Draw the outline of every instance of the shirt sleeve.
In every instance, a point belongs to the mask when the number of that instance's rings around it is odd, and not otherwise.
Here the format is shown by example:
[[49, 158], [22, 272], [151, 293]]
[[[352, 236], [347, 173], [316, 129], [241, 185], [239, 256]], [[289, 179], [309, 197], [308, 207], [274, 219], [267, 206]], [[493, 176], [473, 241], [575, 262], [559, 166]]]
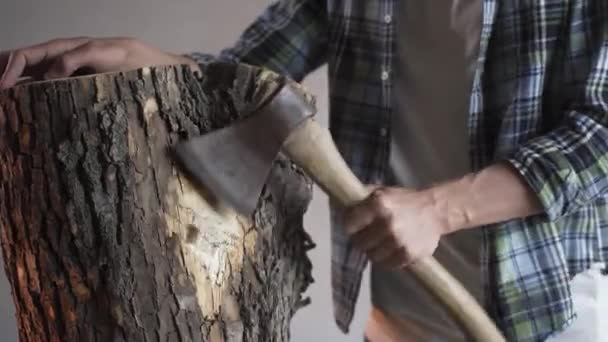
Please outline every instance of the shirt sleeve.
[[583, 206], [608, 194], [608, 25], [600, 19], [590, 24], [593, 28], [584, 33], [588, 44], [582, 53], [570, 54], [570, 65], [572, 71], [577, 68], [585, 71], [574, 76], [575, 82], [576, 100], [569, 105], [563, 120], [557, 128], [526, 143], [511, 154], [508, 159], [537, 194], [550, 220], [554, 220], [579, 210]]
[[192, 53], [188, 55], [200, 64], [205, 64], [213, 61], [238, 62], [265, 67], [277, 72], [288, 76], [297, 81], [301, 81], [305, 76], [326, 62], [326, 57], [328, 33], [328, 23], [327, 8], [325, 0], [279, 0], [268, 7], [242, 34], [236, 43], [231, 47], [224, 49], [218, 56], [202, 53]]

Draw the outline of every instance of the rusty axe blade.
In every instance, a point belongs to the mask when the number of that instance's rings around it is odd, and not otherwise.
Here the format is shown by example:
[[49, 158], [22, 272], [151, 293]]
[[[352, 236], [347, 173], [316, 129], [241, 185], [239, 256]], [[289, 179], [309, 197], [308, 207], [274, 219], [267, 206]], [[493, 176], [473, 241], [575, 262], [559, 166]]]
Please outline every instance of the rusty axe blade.
[[172, 150], [180, 166], [197, 182], [244, 216], [250, 216], [255, 210], [262, 190], [274, 161], [284, 142], [292, 131], [307, 118], [315, 114], [315, 108], [295, 85], [287, 84], [264, 106], [251, 116], [225, 128], [176, 144]]

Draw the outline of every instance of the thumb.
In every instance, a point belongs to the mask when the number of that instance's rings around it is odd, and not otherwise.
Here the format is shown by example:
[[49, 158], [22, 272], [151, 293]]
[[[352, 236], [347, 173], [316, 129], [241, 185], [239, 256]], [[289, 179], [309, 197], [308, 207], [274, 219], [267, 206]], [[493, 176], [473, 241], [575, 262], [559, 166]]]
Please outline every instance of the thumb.
[[375, 192], [377, 190], [383, 187], [385, 185], [379, 184], [375, 184], [375, 183], [373, 184], [366, 184], [365, 187], [368, 192], [368, 196]]
[[365, 186], [368, 191], [372, 192], [382, 187], [384, 185], [380, 184], [367, 184]]

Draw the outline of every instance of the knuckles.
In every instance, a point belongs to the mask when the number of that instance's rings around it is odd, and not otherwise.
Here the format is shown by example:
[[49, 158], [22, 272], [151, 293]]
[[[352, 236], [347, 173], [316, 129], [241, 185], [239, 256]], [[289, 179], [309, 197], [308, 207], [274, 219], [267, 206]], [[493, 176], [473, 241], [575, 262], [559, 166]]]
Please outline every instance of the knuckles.
[[371, 202], [370, 204], [376, 215], [384, 224], [392, 224], [394, 215], [393, 214], [393, 207], [391, 197], [388, 190], [382, 189], [378, 189], [373, 192], [371, 198]]
[[57, 68], [60, 73], [64, 75], [65, 75], [75, 69], [75, 65], [74, 67], [75, 62], [73, 58], [72, 58], [67, 55], [62, 55], [59, 59], [57, 63]]
[[92, 50], [93, 50], [101, 48], [103, 44], [100, 40], [92, 40], [88, 42], [83, 46], [87, 49]]
[[[350, 213], [356, 213], [357, 209], [367, 212], [368, 217], [374, 217], [368, 228], [373, 228], [379, 233], [387, 234], [387, 238], [383, 239], [382, 246], [378, 246], [365, 252], [371, 261], [379, 264], [397, 268], [406, 266], [433, 254], [438, 246], [439, 239], [435, 236], [412, 222], [403, 221], [398, 210], [400, 199], [398, 189], [381, 188], [373, 191], [365, 202], [351, 209]], [[362, 236], [356, 235], [353, 241], [358, 245], [363, 244]], [[348, 214], [345, 222], [350, 225], [356, 223], [349, 220]], [[385, 250], [380, 253], [379, 248]]]
[[142, 49], [144, 45], [142, 42], [135, 38], [131, 37], [121, 37], [117, 39], [116, 40], [117, 44], [127, 50], [137, 50]]

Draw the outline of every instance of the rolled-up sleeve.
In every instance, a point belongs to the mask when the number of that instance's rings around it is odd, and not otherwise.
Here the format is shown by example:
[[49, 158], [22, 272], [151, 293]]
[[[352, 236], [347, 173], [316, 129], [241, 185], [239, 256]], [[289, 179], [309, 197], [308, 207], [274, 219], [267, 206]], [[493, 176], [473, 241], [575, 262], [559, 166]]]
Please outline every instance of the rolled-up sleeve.
[[575, 90], [579, 95], [567, 108], [563, 121], [558, 127], [524, 144], [510, 154], [508, 159], [537, 194], [549, 218], [554, 220], [578, 210], [584, 205], [600, 197], [608, 195], [608, 22], [599, 18], [594, 24], [593, 36], [586, 36], [589, 48], [586, 55], [580, 54], [572, 59], [573, 63], [581, 62], [588, 66], [584, 77], [580, 77]]
[[217, 56], [198, 52], [187, 54], [200, 64], [204, 64], [215, 61], [232, 62], [240, 62], [265, 67], [298, 81], [302, 80], [305, 76], [326, 62], [326, 57], [328, 33], [328, 19], [326, 2], [318, 0], [279, 0], [268, 7], [242, 34], [234, 45], [225, 49]]

